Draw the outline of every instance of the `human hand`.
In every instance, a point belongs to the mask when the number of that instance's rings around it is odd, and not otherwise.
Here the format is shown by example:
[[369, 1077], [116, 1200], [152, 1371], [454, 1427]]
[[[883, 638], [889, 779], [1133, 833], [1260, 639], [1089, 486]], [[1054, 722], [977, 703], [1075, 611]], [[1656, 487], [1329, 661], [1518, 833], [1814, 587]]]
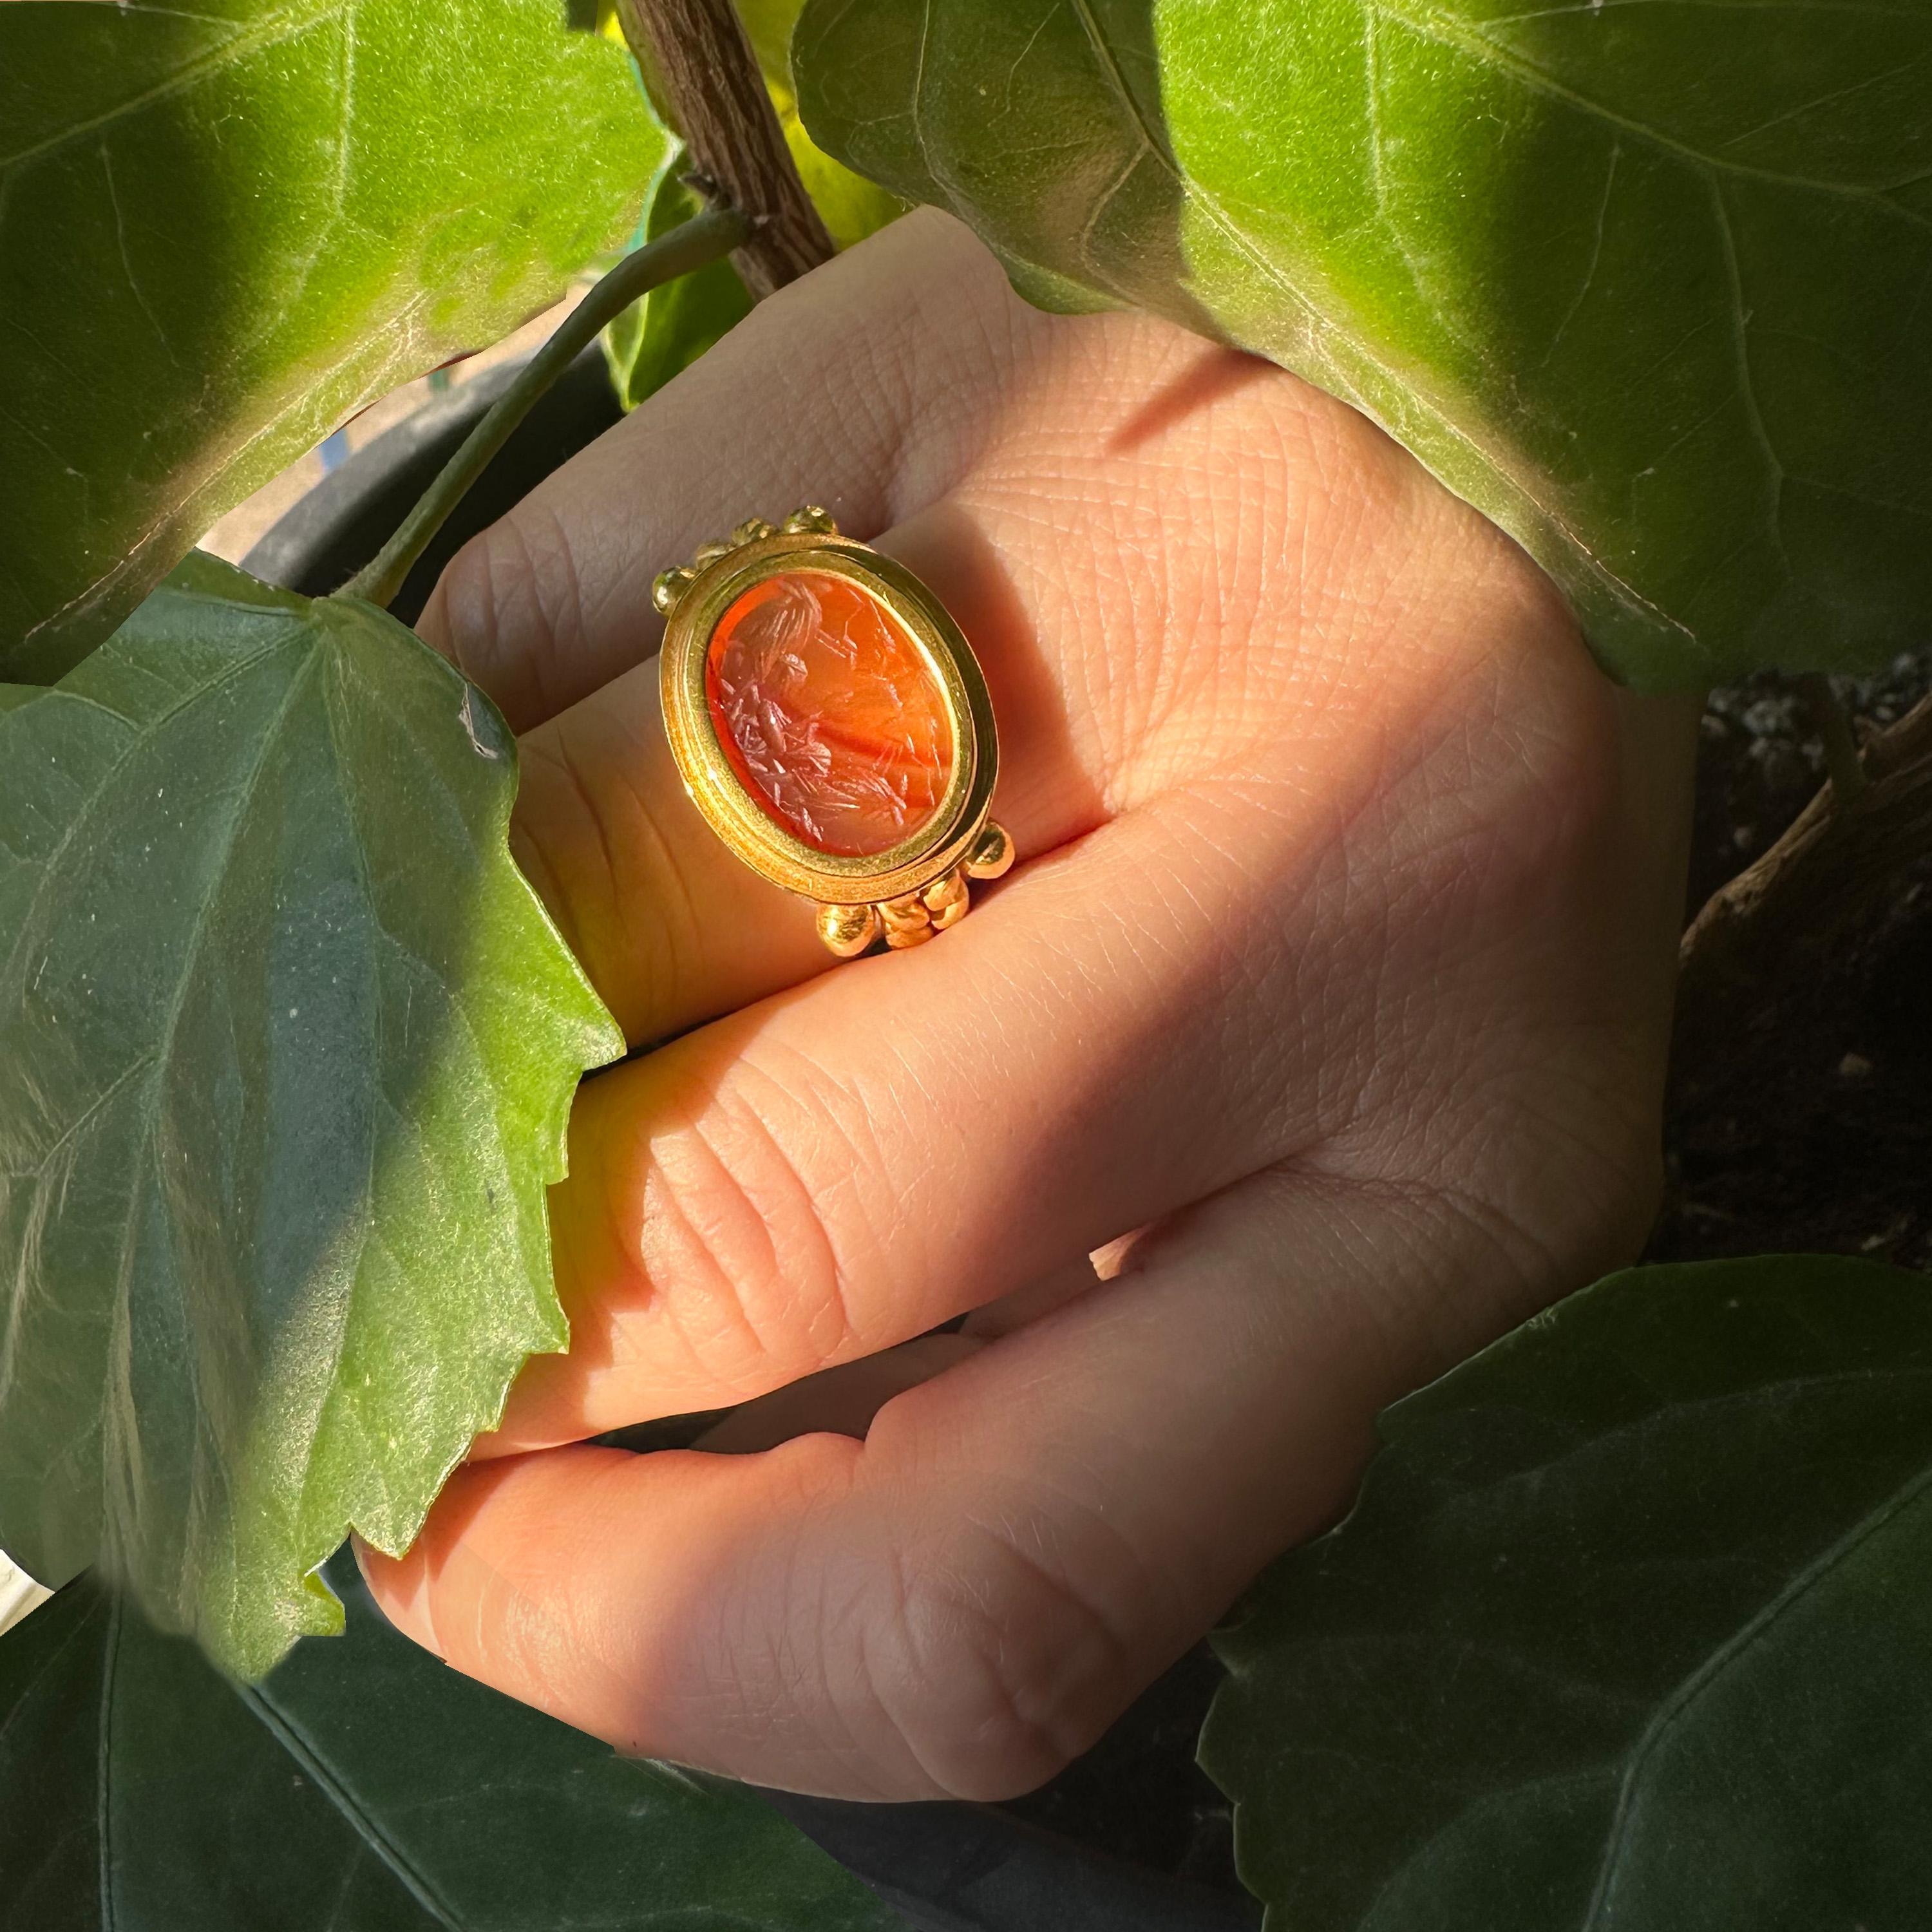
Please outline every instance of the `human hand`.
[[[533, 1360], [405, 1558], [363, 1558], [388, 1614], [454, 1666], [626, 1748], [798, 1789], [857, 1797], [1007, 1796], [1051, 1775], [1214, 1620], [1270, 1555], [1333, 1518], [1360, 1468], [1377, 1408], [1636, 1249], [1652, 1211], [1695, 710], [1618, 693], [1592, 665], [1556, 592], [1521, 552], [1359, 416], [1279, 371], [1144, 318], [1037, 316], [962, 228], [917, 214], [766, 304], [688, 374], [561, 472], [452, 566], [422, 627], [496, 697], [524, 738], [517, 853], [633, 1042], [669, 1042], [586, 1084], [552, 1218], [572, 1352]], [[1016, 838], [1020, 866], [933, 945], [827, 969], [810, 911], [738, 865], [682, 794], [660, 724], [650, 578], [742, 519], [811, 501], [915, 569], [958, 618], [986, 668], [1002, 738], [998, 816]], [[758, 1399], [702, 1450], [635, 1456], [578, 1440], [629, 1423]]]

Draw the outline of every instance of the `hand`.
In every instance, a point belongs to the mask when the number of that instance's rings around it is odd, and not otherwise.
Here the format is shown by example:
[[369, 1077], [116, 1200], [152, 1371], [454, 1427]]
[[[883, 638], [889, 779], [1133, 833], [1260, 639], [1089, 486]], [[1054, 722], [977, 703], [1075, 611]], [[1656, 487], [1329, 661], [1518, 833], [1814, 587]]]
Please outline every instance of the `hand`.
[[[460, 555], [423, 621], [526, 734], [515, 850], [633, 1042], [666, 1042], [585, 1085], [552, 1214], [572, 1352], [534, 1360], [406, 1558], [364, 1558], [388, 1615], [453, 1665], [625, 1748], [790, 1787], [854, 1797], [1008, 1796], [1051, 1775], [1213, 1622], [1267, 1559], [1345, 1505], [1380, 1406], [1636, 1250], [1651, 1215], [1696, 708], [1621, 694], [1592, 666], [1557, 595], [1522, 553], [1361, 418], [1276, 370], [1148, 319], [1036, 315], [957, 224], [919, 214], [764, 304], [710, 356]], [[834, 968], [808, 908], [739, 866], [682, 795], [660, 725], [650, 578], [742, 518], [812, 500], [919, 572], [974, 640], [994, 696], [1016, 871], [932, 945]], [[744, 1403], [706, 1450], [633, 1455], [578, 1439], [646, 1418]]]

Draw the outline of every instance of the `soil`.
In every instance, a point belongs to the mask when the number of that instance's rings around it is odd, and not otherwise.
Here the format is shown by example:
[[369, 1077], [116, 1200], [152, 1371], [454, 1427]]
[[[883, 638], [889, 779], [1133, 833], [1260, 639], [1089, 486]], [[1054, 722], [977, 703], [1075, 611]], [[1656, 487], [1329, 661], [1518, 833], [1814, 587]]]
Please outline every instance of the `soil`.
[[[1726, 1046], [1724, 1077], [1666, 1121], [1668, 1196], [1646, 1258], [1689, 1260], [1780, 1250], [1856, 1254], [1911, 1268], [1932, 1266], [1932, 849], [1900, 872], [1859, 928], [1841, 937], [1823, 971], [1794, 974]], [[1766, 676], [1714, 695], [1705, 716], [1690, 896], [1693, 908], [1782, 834], [1820, 782], [1824, 756], [1804, 702], [1787, 682]], [[1866, 730], [1892, 724], [1932, 688], [1932, 650], [1902, 657], [1880, 677], [1839, 686], [1840, 701]]]
[[[1932, 1270], [1932, 850], [1928, 850], [1840, 949], [1829, 970], [1776, 990], [1772, 1016], [1757, 1016], [1724, 1084], [1666, 1120], [1666, 1194], [1646, 1259], [1688, 1261], [1780, 1250], [1847, 1253]], [[1040, 1791], [1006, 1808], [1034, 1822], [1109, 1852], [1221, 1891], [1238, 1892], [1228, 1804], [1193, 1762], [1194, 1744], [1221, 1673], [1204, 1643], [1150, 1688], [1088, 1754]], [[1806, 699], [1792, 682], [1768, 674], [1713, 694], [1704, 716], [1686, 922], [1711, 894], [1776, 842], [1824, 781], [1824, 751]], [[1838, 696], [1862, 734], [1891, 724], [1932, 689], [1932, 650], [1902, 657], [1878, 677], [1837, 683]]]

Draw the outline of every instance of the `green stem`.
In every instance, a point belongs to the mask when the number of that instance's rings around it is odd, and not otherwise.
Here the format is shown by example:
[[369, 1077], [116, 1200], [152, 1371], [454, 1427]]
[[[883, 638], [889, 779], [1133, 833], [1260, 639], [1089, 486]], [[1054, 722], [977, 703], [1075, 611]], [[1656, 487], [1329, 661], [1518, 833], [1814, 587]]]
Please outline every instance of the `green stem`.
[[539, 398], [606, 325], [648, 291], [722, 258], [745, 243], [754, 224], [736, 209], [716, 207], [632, 252], [596, 284], [530, 359], [465, 440], [374, 560], [336, 592], [387, 608], [411, 569], [457, 505]]
[[1848, 713], [1838, 699], [1829, 678], [1820, 673], [1802, 674], [1798, 681], [1821, 738], [1827, 771], [1838, 806], [1848, 805], [1864, 790], [1869, 781]]

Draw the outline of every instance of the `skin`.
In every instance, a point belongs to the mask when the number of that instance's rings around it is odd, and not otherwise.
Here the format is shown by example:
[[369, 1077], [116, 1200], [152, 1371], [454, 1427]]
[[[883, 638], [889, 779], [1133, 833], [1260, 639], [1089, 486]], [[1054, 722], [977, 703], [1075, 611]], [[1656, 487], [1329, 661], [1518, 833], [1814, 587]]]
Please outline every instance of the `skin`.
[[[573, 462], [452, 563], [422, 626], [494, 695], [524, 737], [517, 855], [640, 1054], [584, 1088], [552, 1214], [572, 1352], [533, 1360], [405, 1558], [363, 1557], [387, 1613], [452, 1665], [622, 1748], [806, 1791], [877, 1798], [1010, 1796], [1052, 1775], [1226, 1610], [1264, 1562], [1345, 1508], [1381, 1406], [1636, 1251], [1652, 1213], [1696, 707], [1619, 693], [1592, 664], [1557, 593], [1523, 554], [1360, 417], [1276, 369], [1143, 317], [1047, 318], [1024, 307], [963, 229], [916, 214], [770, 301], [686, 376]], [[985, 665], [1003, 736], [998, 814], [1022, 860], [963, 923], [920, 950], [836, 966], [817, 945], [810, 911], [737, 864], [682, 794], [662, 730], [650, 578], [742, 518], [814, 502], [914, 568], [958, 616]], [[632, 1456], [580, 1438], [644, 1419], [743, 1403], [698, 1450]]]

